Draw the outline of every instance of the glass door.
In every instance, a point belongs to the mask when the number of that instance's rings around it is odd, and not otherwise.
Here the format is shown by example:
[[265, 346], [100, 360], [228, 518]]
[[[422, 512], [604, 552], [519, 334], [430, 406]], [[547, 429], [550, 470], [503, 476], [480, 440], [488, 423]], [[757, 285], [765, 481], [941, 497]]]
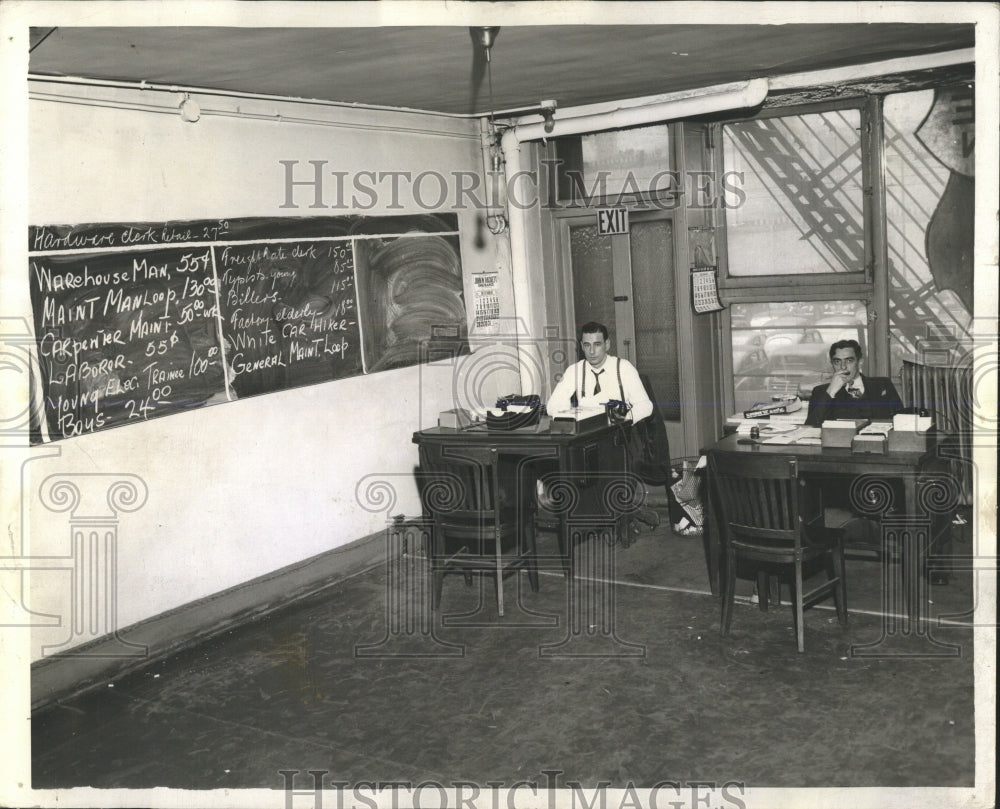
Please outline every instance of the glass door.
[[562, 219], [563, 258], [570, 270], [572, 289], [567, 297], [572, 303], [570, 321], [575, 329], [590, 319], [608, 325], [613, 354], [630, 360], [642, 374], [649, 377], [656, 402], [665, 420], [673, 455], [687, 454], [681, 392], [677, 327], [676, 269], [674, 221], [668, 212], [657, 211], [646, 213], [631, 213], [628, 233], [618, 235], [599, 235], [596, 212]]

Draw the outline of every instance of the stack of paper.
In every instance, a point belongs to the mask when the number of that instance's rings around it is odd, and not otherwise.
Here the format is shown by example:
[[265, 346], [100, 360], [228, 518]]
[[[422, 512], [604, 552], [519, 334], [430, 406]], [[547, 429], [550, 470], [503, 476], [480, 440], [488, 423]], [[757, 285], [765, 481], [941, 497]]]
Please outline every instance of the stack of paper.
[[770, 422], [780, 424], [792, 424], [801, 425], [805, 424], [808, 414], [808, 410], [804, 408], [800, 408], [794, 412], [783, 414], [775, 414], [770, 416]]
[[765, 435], [762, 430], [762, 443], [782, 445], [819, 445], [821, 441], [821, 428], [804, 426], [791, 426], [785, 431], [775, 434]]
[[890, 430], [893, 429], [893, 425], [888, 422], [872, 422], [858, 431], [858, 435], [875, 435], [885, 437], [887, 437]]

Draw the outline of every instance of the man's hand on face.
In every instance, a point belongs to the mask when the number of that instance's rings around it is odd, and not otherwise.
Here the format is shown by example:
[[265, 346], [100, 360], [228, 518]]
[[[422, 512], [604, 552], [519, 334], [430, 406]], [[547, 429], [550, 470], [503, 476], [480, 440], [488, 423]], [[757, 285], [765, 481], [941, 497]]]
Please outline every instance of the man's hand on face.
[[827, 388], [827, 393], [833, 398], [849, 381], [851, 374], [849, 370], [842, 370], [834, 373]]

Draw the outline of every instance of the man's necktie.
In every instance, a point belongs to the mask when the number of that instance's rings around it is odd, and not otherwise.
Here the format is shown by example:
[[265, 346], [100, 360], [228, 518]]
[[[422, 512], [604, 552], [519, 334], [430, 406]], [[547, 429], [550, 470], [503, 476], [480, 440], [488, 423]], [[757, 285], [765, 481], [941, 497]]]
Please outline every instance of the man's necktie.
[[603, 369], [599, 371], [594, 371], [595, 381], [595, 385], [593, 395], [597, 395], [601, 391], [600, 382], [599, 376], [605, 371]]
[[858, 399], [862, 393], [859, 388], [850, 385], [847, 389], [849, 396], [854, 399]]

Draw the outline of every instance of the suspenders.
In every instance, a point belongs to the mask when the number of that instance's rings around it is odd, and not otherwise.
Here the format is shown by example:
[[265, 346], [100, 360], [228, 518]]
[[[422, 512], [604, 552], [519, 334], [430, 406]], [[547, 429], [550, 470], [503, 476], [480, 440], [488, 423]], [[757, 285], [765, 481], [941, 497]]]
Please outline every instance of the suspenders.
[[[620, 358], [616, 356], [616, 372], [620, 395], [619, 401], [625, 401], [623, 386], [620, 368]], [[581, 381], [582, 389], [576, 393], [581, 398], [586, 395], [585, 393], [586, 379], [586, 373], [587, 367], [584, 367], [584, 372], [581, 376], [582, 382]], [[585, 366], [589, 365], [586, 360], [581, 361]]]

